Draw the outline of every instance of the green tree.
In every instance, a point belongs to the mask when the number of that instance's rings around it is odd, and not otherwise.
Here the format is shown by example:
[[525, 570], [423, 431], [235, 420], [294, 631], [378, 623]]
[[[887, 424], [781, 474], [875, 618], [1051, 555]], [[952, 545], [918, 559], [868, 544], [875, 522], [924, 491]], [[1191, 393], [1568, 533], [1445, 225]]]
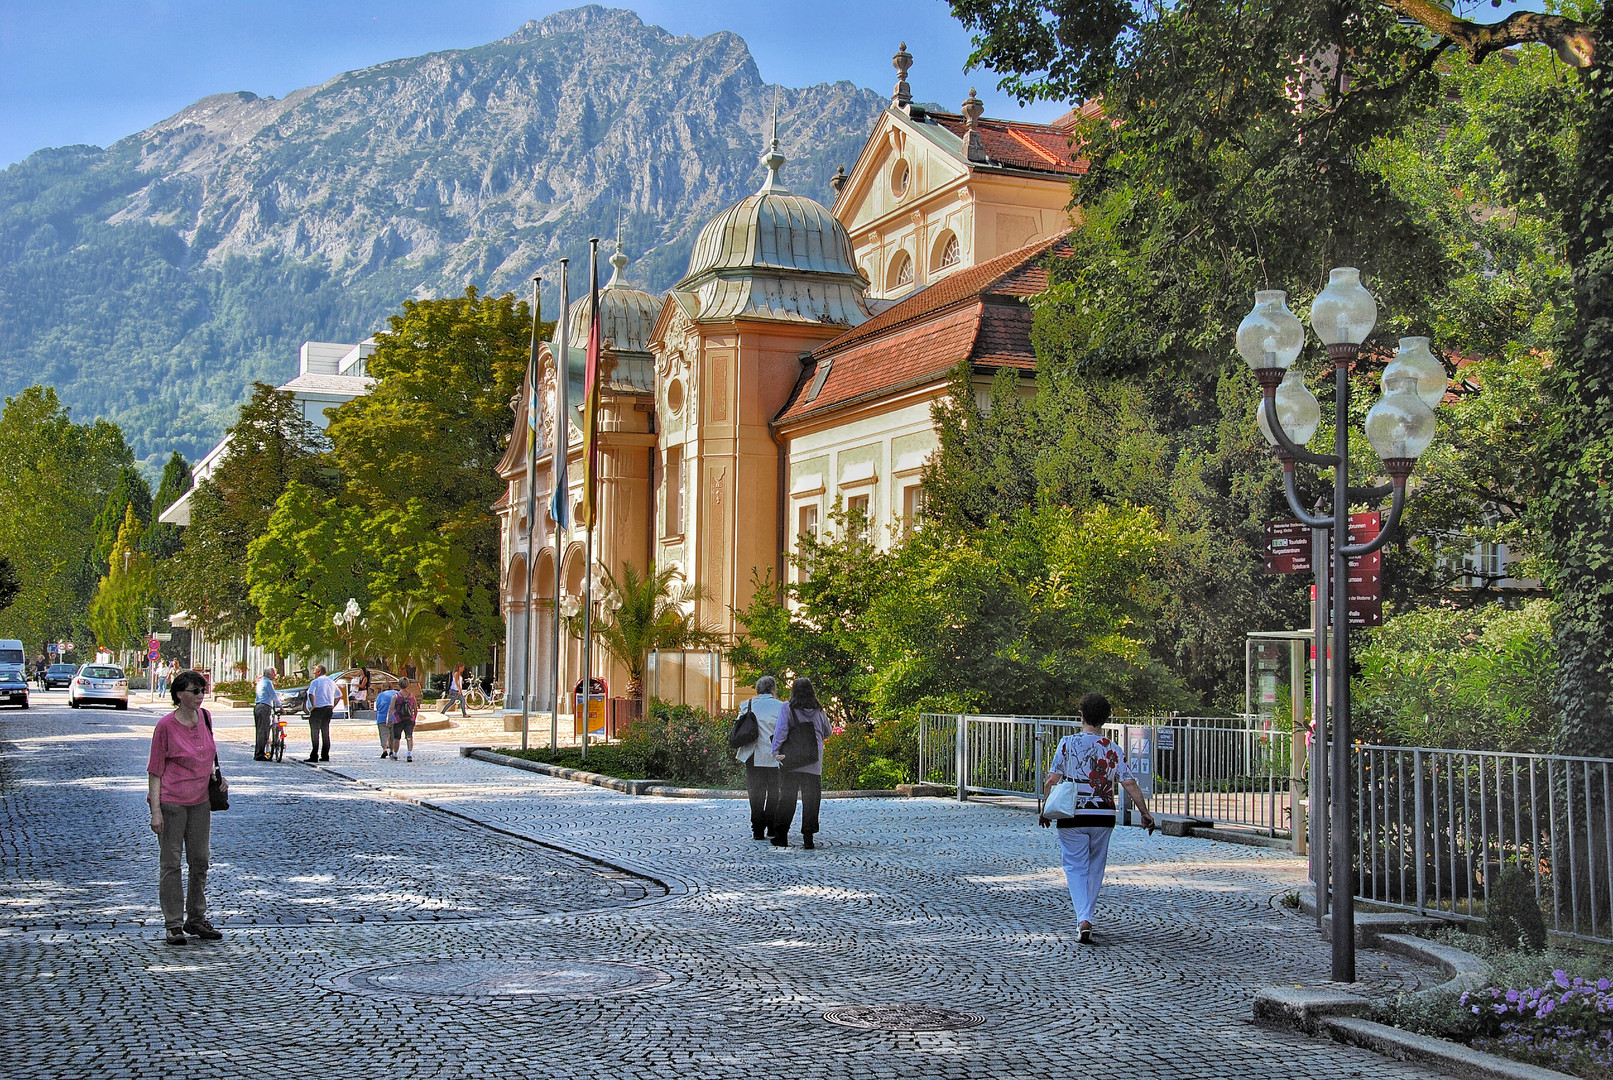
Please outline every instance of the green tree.
[[[1232, 705], [1241, 688], [1243, 631], [1304, 621], [1303, 582], [1265, 578], [1258, 565], [1265, 519], [1291, 516], [1253, 422], [1258, 393], [1230, 344], [1255, 288], [1288, 287], [1300, 313], [1333, 264], [1366, 266], [1385, 315], [1370, 350], [1384, 360], [1397, 333], [1430, 332], [1439, 347], [1488, 362], [1534, 358], [1517, 376], [1483, 371], [1463, 415], [1441, 418], [1458, 449], [1429, 466], [1439, 492], [1406, 521], [1432, 541], [1388, 553], [1385, 572], [1402, 602], [1424, 599], [1449, 577], [1454, 554], [1477, 534], [1524, 542], [1541, 449], [1486, 467], [1529, 440], [1529, 403], [1567, 313], [1561, 198], [1548, 199], [1535, 176], [1565, 177], [1574, 152], [1580, 87], [1559, 65], [1525, 48], [1521, 62], [1469, 71], [1444, 60], [1452, 40], [1483, 54], [1495, 43], [1453, 25], [1445, 43], [1397, 24], [1386, 7], [1312, 4], [1146, 7], [1087, 0], [966, 0], [952, 9], [978, 32], [976, 59], [1008, 74], [1007, 86], [1030, 98], [1102, 91], [1104, 109], [1078, 132], [1091, 169], [1073, 185], [1084, 221], [1049, 293], [1038, 301], [1034, 337], [1042, 369], [1037, 401], [1010, 405], [995, 393], [990, 418], [953, 417], [929, 482], [932, 512], [978, 520], [982, 508], [1029, 505], [1023, 477], [1035, 476], [1036, 502], [1131, 502], [1153, 508], [1173, 540], [1164, 568], [1172, 600], [1156, 648], [1206, 704]], [[1577, 33], [1575, 20], [1515, 21], [1507, 32]], [[1359, 374], [1361, 408], [1376, 397], [1371, 362]], [[1306, 498], [1321, 493], [1327, 474], [1301, 479]], [[973, 412], [971, 398], [954, 394], [953, 414]], [[1327, 366], [1317, 354], [1301, 363], [1313, 372]]]
[[7, 480], [0, 488], [0, 547], [12, 561], [21, 587], [13, 604], [0, 615], [0, 636], [18, 637], [34, 649], [45, 641], [77, 639], [86, 635], [85, 615], [98, 580], [94, 572], [95, 517], [103, 508], [121, 469], [132, 464], [132, 456], [118, 426], [108, 422], [74, 423], [50, 388], [35, 385], [6, 400], [0, 419], [0, 472]]
[[258, 382], [248, 403], [242, 406], [236, 423], [227, 431], [228, 450], [210, 475], [191, 496], [191, 523], [184, 533], [184, 546], [174, 562], [169, 592], [172, 602], [189, 613], [194, 624], [218, 636], [251, 634], [260, 616], [251, 600], [247, 572], [249, 544], [265, 531], [279, 496], [293, 480], [319, 486], [330, 484], [328, 471], [319, 458], [326, 441], [306, 417], [292, 394]]
[[[1538, 504], [1553, 589], [1558, 606], [1555, 628], [1560, 670], [1557, 704], [1563, 718], [1558, 749], [1578, 755], [1613, 755], [1613, 537], [1613, 493], [1608, 480], [1613, 471], [1613, 68], [1603, 55], [1587, 73], [1587, 124], [1580, 138], [1568, 256], [1574, 271], [1576, 322], [1566, 336], [1553, 369], [1551, 389], [1557, 406], [1554, 422], [1546, 433], [1546, 490]], [[1596, 25], [1606, 34], [1613, 5], [1603, 5]]]
[[153, 500], [150, 526], [142, 542], [143, 548], [156, 560], [166, 560], [175, 556], [182, 545], [182, 527], [157, 520], [167, 509], [191, 488], [193, 481], [190, 466], [177, 451], [172, 453], [164, 468], [158, 488]]
[[101, 512], [93, 523], [97, 534], [95, 557], [98, 573], [105, 574], [110, 565], [111, 554], [124, 525], [127, 511], [132, 509], [141, 525], [147, 525], [152, 519], [152, 494], [148, 483], [138, 469], [131, 466], [121, 470]]
[[87, 622], [101, 648], [116, 650], [142, 647], [150, 621], [146, 611], [156, 603], [155, 577], [150, 556], [139, 549], [138, 545], [147, 524], [137, 516], [135, 504], [125, 506], [125, 517], [109, 553], [109, 569], [101, 578], [87, 614]]
[[494, 468], [508, 443], [511, 422], [509, 402], [520, 389], [533, 330], [528, 306], [510, 296], [483, 297], [472, 287], [460, 298], [405, 302], [402, 313], [389, 319], [390, 330], [376, 335], [376, 350], [367, 361], [367, 372], [377, 381], [371, 393], [331, 411], [332, 460], [347, 482], [343, 500], [370, 518], [413, 504], [407, 526], [436, 533], [464, 557], [462, 562], [434, 561], [428, 575], [440, 591], [419, 598], [437, 609], [451, 631], [453, 652], [472, 662], [483, 661], [504, 633], [496, 602], [501, 580], [497, 520], [491, 508], [504, 487]]
[[391, 598], [377, 605], [369, 615], [369, 631], [375, 648], [393, 663], [397, 671], [401, 672], [411, 666], [421, 671], [427, 662], [439, 657], [452, 643], [452, 633], [448, 622], [431, 606], [411, 597], [403, 596]]
[[361, 524], [354, 512], [343, 513], [339, 501], [308, 485], [293, 480], [277, 501], [264, 533], [248, 543], [247, 572], [250, 599], [261, 615], [254, 632], [259, 645], [283, 656], [310, 656], [322, 654], [338, 644], [333, 616], [344, 609], [350, 596], [366, 608], [370, 601], [365, 572], [366, 565]]
[[748, 633], [730, 655], [744, 673], [811, 676], [821, 698], [842, 722], [866, 727], [876, 720], [907, 718], [920, 711], [997, 711], [1023, 714], [1070, 713], [1084, 693], [1100, 689], [1129, 710], [1178, 706], [1184, 698], [1175, 679], [1149, 655], [1148, 645], [1163, 598], [1156, 568], [1167, 539], [1150, 513], [1137, 508], [1097, 505], [1080, 512], [1062, 507], [1023, 508], [970, 531], [926, 526], [886, 552], [879, 552], [839, 514], [834, 540], [802, 539], [798, 581], [787, 584], [782, 601], [773, 590], [760, 589], [741, 616]]
[[16, 600], [21, 591], [21, 582], [15, 567], [9, 558], [0, 555], [0, 612], [11, 606]]

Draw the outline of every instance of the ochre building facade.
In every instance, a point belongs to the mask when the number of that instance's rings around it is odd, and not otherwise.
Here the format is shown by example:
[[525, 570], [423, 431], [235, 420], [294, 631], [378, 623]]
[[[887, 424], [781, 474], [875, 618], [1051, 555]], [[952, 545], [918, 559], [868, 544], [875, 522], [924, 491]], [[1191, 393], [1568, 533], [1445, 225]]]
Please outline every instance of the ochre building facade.
[[[987, 119], [973, 93], [957, 114], [930, 112], [911, 101], [905, 48], [896, 55], [899, 82], [849, 174], [836, 175], [833, 209], [789, 191], [776, 139], [762, 159], [768, 174], [758, 191], [718, 214], [698, 235], [687, 275], [664, 297], [627, 285], [627, 258], [618, 251], [601, 302], [603, 329], [599, 503], [593, 546], [595, 618], [609, 617], [602, 571], [671, 569], [675, 581], [699, 587], [702, 622], [732, 637], [758, 582], [785, 576], [799, 536], [826, 530], [837, 507], [852, 512], [881, 546], [900, 535], [920, 509], [920, 473], [937, 444], [931, 409], [960, 365], [967, 362], [982, 390], [1003, 367], [1033, 374], [1028, 297], [1046, 287], [1045, 263], [1073, 228], [1069, 181], [1084, 167], [1071, 150], [1072, 114], [1049, 126]], [[580, 506], [583, 469], [578, 425], [587, 297], [571, 305], [569, 350], [543, 344], [536, 364], [538, 514], [527, 537], [528, 391], [517, 400], [513, 437], [499, 469], [508, 486], [496, 506], [502, 527], [508, 650], [506, 724], [519, 726], [524, 650], [531, 656], [531, 710], [546, 714], [553, 690], [557, 637], [562, 690], [570, 691], [582, 676], [582, 645], [567, 624], [579, 614], [587, 569], [586, 532], [577, 524], [557, 536], [548, 501], [554, 482], [558, 369], [569, 371], [568, 472], [573, 507]], [[659, 657], [652, 687], [663, 696], [724, 708], [748, 694], [716, 656]], [[626, 692], [626, 672], [596, 644], [590, 666], [616, 696]], [[574, 731], [568, 694], [562, 694], [565, 732]], [[534, 598], [527, 635], [528, 573]]]

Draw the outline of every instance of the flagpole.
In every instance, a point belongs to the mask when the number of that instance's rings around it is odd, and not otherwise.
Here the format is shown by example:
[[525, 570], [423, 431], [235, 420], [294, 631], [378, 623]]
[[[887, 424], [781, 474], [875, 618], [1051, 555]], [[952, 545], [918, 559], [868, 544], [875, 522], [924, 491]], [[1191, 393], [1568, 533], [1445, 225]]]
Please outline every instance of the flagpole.
[[601, 350], [599, 312], [598, 238], [590, 238], [590, 276], [591, 280], [588, 351], [588, 362], [585, 379], [584, 522], [587, 531], [584, 576], [584, 620], [582, 680], [584, 706], [582, 724], [581, 759], [586, 762], [589, 743], [589, 706], [592, 698], [591, 649], [592, 578], [594, 529], [596, 514], [595, 495], [597, 444], [597, 416], [599, 392], [599, 355]]
[[531, 702], [531, 685], [532, 621], [531, 612], [535, 563], [533, 542], [535, 525], [536, 499], [537, 364], [541, 315], [541, 276], [533, 276], [532, 325], [528, 375], [526, 471], [528, 483], [526, 511], [527, 516], [525, 593], [523, 609], [522, 700], [521, 749], [527, 751]]
[[556, 376], [555, 445], [552, 449], [552, 474], [554, 485], [550, 515], [555, 523], [554, 588], [551, 633], [552, 654], [551, 731], [550, 751], [556, 750], [558, 745], [558, 717], [562, 693], [560, 643], [560, 602], [563, 583], [563, 557], [569, 514], [569, 484], [567, 467], [570, 415], [569, 392], [569, 260], [563, 257], [560, 261], [560, 310], [557, 324], [555, 364]]

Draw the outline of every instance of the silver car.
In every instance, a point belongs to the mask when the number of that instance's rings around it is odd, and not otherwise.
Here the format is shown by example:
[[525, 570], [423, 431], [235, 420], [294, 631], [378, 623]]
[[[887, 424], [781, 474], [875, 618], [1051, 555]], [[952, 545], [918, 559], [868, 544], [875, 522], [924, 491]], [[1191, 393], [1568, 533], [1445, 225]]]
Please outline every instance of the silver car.
[[128, 682], [124, 671], [120, 666], [105, 664], [85, 664], [80, 667], [68, 686], [68, 704], [74, 708], [93, 703], [109, 704], [119, 709], [127, 709], [129, 701]]

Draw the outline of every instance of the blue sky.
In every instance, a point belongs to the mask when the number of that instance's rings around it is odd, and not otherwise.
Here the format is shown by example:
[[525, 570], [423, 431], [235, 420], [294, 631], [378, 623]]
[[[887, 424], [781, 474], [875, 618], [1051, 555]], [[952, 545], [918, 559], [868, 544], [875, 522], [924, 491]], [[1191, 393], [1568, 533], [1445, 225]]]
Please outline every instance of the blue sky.
[[[242, 90], [273, 97], [379, 61], [486, 43], [507, 35], [523, 23], [577, 3], [487, 1], [471, 4], [441, 0], [120, 0], [0, 0], [0, 168], [44, 147], [83, 143], [104, 145], [144, 128], [208, 94]], [[1051, 119], [1064, 109], [1047, 103], [1023, 110], [995, 89], [995, 77], [986, 72], [962, 73], [970, 42], [942, 0], [712, 0], [700, 3], [655, 0], [628, 5], [646, 22], [695, 37], [729, 29], [746, 39], [766, 81], [795, 86], [846, 79], [888, 94], [895, 75], [889, 59], [902, 39], [916, 58], [911, 80], [916, 98], [955, 107], [977, 85], [991, 115]]]

